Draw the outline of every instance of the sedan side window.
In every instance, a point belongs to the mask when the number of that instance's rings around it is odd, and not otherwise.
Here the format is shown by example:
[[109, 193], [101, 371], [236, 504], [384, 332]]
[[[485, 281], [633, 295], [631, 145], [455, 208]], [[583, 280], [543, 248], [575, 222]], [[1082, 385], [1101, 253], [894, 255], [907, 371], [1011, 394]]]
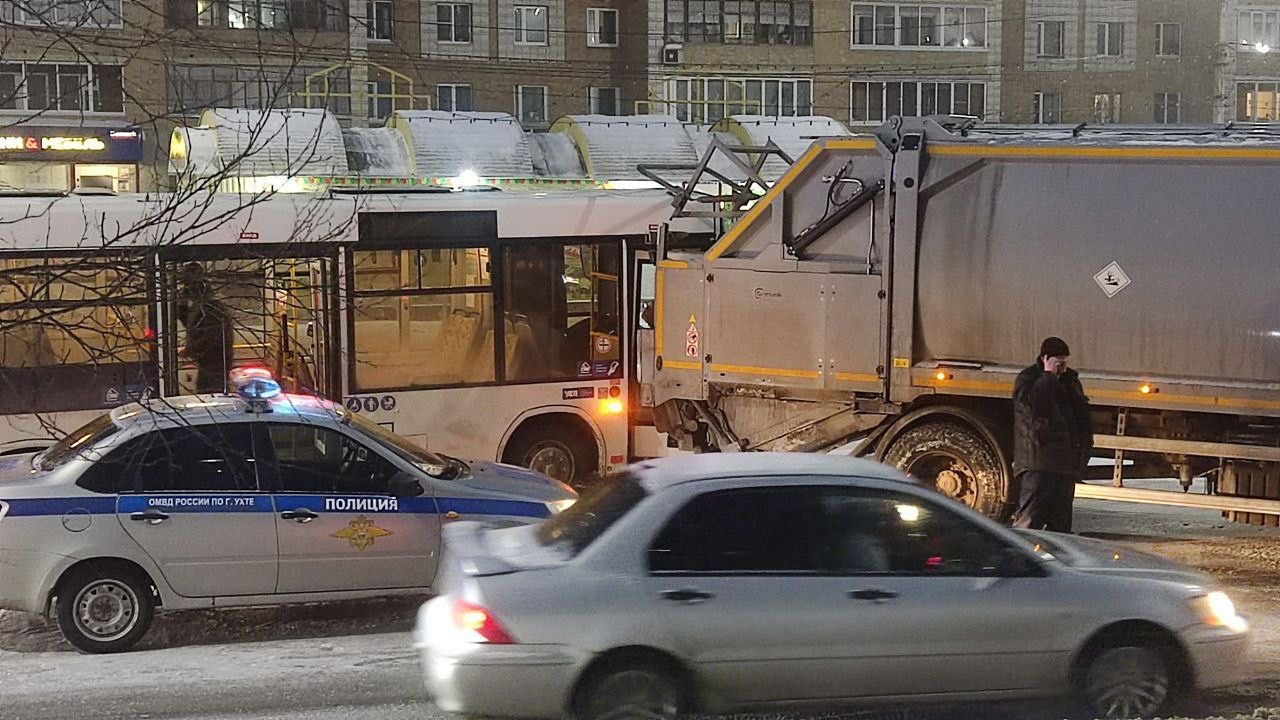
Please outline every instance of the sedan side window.
[[302, 424], [268, 423], [268, 431], [278, 467], [280, 490], [287, 492], [351, 494], [389, 494], [389, 481], [396, 471], [395, 466], [377, 452], [349, 437], [332, 429]]
[[736, 574], [774, 573], [787, 574], [818, 572], [822, 567], [823, 545], [818, 525], [814, 522], [820, 499], [821, 488], [795, 486], [717, 491], [698, 496], [678, 511], [659, 535], [649, 550], [649, 565], [652, 572]]
[[171, 493], [256, 491], [258, 487], [249, 423], [226, 423], [174, 427], [149, 433], [108, 454], [103, 463], [104, 469], [112, 471], [121, 482], [117, 487], [122, 492]]
[[951, 511], [906, 495], [834, 487], [823, 499], [821, 517], [830, 550], [827, 570], [838, 573], [985, 576], [997, 575], [1008, 546], [986, 530]]

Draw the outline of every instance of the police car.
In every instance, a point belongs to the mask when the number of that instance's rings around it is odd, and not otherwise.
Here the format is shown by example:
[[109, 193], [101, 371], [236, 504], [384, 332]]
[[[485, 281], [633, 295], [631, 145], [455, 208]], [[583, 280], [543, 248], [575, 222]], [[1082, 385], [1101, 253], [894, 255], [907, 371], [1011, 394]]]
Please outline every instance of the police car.
[[489, 463], [468, 463], [429, 452], [336, 404], [310, 397], [284, 394], [269, 376], [241, 377], [236, 394], [155, 399], [119, 407], [78, 429], [44, 452], [0, 458], [0, 608], [55, 615], [62, 633], [79, 650], [96, 653], [125, 651], [148, 631], [154, 611], [323, 601], [426, 592], [436, 578], [442, 523], [466, 519], [508, 525], [536, 522], [569, 506], [577, 499], [571, 488], [530, 470]]

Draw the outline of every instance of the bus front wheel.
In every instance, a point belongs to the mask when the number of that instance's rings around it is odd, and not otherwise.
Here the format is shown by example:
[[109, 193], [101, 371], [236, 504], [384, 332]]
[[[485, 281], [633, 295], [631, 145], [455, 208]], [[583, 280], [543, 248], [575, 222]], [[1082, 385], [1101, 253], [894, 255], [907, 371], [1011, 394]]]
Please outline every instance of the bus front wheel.
[[523, 466], [578, 488], [586, 484], [598, 469], [598, 452], [595, 439], [589, 428], [579, 419], [568, 416], [535, 417], [525, 422], [510, 439], [503, 455], [504, 462]]

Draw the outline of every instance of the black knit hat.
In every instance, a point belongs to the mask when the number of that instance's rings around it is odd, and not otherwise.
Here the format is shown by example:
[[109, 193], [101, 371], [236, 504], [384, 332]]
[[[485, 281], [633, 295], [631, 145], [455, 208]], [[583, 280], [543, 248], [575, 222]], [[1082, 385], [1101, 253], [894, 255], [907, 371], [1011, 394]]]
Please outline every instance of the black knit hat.
[[1049, 337], [1043, 341], [1040, 350], [1040, 357], [1065, 357], [1070, 355], [1070, 350], [1066, 342], [1057, 337]]

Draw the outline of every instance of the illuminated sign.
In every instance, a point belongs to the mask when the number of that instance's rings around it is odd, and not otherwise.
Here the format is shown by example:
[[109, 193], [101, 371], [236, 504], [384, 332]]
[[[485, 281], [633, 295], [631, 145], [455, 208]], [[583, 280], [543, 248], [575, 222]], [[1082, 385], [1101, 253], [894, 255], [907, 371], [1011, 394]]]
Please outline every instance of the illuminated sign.
[[101, 130], [26, 126], [10, 128], [10, 133], [0, 133], [0, 153], [19, 155], [24, 159], [39, 160], [76, 159], [75, 155], [90, 156], [96, 161], [137, 162], [142, 156], [142, 133], [135, 129], [123, 129]]
[[78, 137], [58, 136], [46, 137], [24, 136], [0, 136], [0, 150], [41, 151], [70, 152], [100, 152], [106, 150], [106, 143], [95, 137]]

